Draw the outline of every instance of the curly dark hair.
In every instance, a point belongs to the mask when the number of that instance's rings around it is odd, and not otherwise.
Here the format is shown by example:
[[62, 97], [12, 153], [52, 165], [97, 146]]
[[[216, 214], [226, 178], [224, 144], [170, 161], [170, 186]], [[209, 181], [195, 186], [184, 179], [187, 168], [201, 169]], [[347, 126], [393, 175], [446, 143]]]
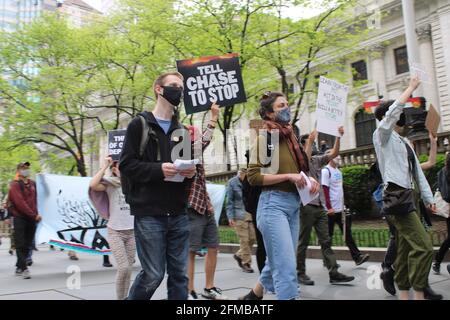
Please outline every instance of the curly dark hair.
[[268, 116], [267, 118], [267, 113], [270, 113], [274, 111], [273, 109], [273, 105], [277, 98], [280, 97], [284, 97], [284, 94], [279, 92], [271, 92], [269, 91], [264, 93], [260, 101], [260, 106], [259, 113], [262, 119], [265, 120], [269, 120]]

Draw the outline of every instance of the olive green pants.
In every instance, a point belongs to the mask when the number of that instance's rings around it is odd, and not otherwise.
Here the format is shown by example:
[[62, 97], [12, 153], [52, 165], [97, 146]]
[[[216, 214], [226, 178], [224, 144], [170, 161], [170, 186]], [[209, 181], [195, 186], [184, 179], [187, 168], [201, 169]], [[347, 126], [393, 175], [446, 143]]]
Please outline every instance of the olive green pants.
[[305, 264], [307, 248], [310, 241], [311, 232], [313, 227], [316, 233], [321, 249], [323, 260], [325, 265], [330, 272], [335, 272], [338, 268], [335, 255], [331, 247], [331, 241], [328, 230], [328, 218], [327, 214], [323, 208], [309, 205], [300, 208], [300, 225], [299, 244], [297, 250], [297, 270], [298, 274], [305, 274], [306, 270], [306, 262]]
[[416, 212], [410, 212], [412, 213], [400, 215], [387, 215], [386, 218], [396, 229], [397, 249], [397, 256], [394, 264], [395, 274], [395, 281], [400, 290], [408, 290], [412, 287], [415, 291], [423, 291], [427, 284], [432, 261], [433, 251], [432, 243], [429, 234], [427, 233]]

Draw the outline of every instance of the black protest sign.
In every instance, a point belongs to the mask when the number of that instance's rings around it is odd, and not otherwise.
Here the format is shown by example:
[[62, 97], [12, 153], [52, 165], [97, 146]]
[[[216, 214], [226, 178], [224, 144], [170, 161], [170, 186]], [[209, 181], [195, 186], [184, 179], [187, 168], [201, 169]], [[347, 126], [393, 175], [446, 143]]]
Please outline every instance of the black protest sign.
[[126, 131], [125, 129], [122, 129], [118, 130], [113, 130], [108, 132], [108, 154], [112, 157], [113, 161], [118, 161], [123, 148], [123, 144], [125, 139]]
[[214, 101], [221, 107], [246, 102], [246, 97], [239, 62], [238, 54], [232, 53], [218, 56], [212, 56], [183, 60], [177, 61], [177, 68], [184, 78], [184, 103], [187, 115], [208, 110]]

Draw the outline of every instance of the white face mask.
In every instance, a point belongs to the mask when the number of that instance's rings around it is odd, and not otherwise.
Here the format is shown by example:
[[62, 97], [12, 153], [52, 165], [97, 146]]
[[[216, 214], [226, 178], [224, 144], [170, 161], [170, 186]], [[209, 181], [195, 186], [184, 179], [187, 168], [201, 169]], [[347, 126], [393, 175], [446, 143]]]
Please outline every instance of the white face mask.
[[19, 174], [24, 177], [29, 177], [30, 173], [30, 170], [28, 169], [24, 169], [26, 170], [21, 170], [20, 169]]

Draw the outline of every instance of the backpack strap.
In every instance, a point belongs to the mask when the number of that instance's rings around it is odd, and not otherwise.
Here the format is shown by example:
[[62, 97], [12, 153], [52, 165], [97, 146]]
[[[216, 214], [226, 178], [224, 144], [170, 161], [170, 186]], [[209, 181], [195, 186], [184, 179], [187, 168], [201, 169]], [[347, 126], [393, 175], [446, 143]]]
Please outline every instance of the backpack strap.
[[142, 158], [143, 156], [149, 140], [151, 136], [157, 145], [156, 150], [157, 148], [157, 162], [161, 162], [161, 152], [159, 146], [159, 142], [156, 134], [152, 127], [148, 124], [147, 120], [143, 115], [139, 114], [140, 119], [142, 124], [142, 130], [141, 141], [139, 151], [139, 157]]
[[272, 156], [272, 151], [273, 151], [275, 147], [274, 146], [272, 143], [271, 133], [268, 130], [267, 133], [267, 155], [270, 159]]

